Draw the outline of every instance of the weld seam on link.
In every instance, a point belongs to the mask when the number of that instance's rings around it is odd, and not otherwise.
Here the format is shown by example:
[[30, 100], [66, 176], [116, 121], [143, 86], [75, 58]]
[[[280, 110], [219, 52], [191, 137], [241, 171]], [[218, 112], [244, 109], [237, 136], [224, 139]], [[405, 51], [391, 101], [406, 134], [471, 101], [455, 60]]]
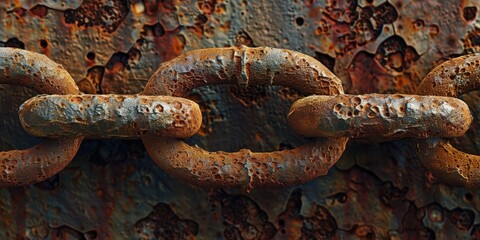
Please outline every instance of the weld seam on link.
[[[235, 153], [215, 152], [209, 152], [197, 147], [190, 146], [180, 140], [172, 138], [141, 136], [147, 151], [156, 163], [168, 173], [195, 185], [209, 187], [242, 187], [250, 189], [256, 186], [282, 186], [303, 183], [326, 173], [342, 154], [348, 138], [339, 138], [317, 139], [295, 149], [265, 153], [253, 153], [248, 150], [241, 150]], [[255, 48], [241, 47], [195, 50], [188, 52], [160, 66], [148, 82], [142, 95], [163, 95], [186, 96], [191, 89], [208, 84], [239, 84], [238, 79], [245, 72], [244, 84], [269, 85], [279, 85], [292, 87], [306, 94], [343, 94], [342, 82], [337, 77], [319, 62], [313, 58], [306, 55], [288, 50], [263, 47]], [[243, 61], [236, 56], [245, 56]], [[195, 62], [194, 67], [188, 68], [184, 66], [193, 66]]]

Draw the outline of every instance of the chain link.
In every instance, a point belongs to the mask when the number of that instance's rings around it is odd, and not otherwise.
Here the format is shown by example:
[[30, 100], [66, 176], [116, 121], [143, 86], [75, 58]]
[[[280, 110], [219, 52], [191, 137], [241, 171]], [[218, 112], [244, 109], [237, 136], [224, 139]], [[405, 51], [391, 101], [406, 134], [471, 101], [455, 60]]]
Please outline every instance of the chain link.
[[[162, 169], [178, 178], [195, 185], [209, 187], [242, 187], [248, 189], [258, 186], [286, 186], [305, 182], [327, 173], [343, 153], [349, 138], [376, 138], [389, 139], [411, 137], [416, 138], [417, 152], [424, 165], [435, 174], [450, 183], [460, 185], [480, 185], [478, 156], [466, 154], [455, 149], [444, 139], [437, 137], [455, 137], [464, 135], [473, 120], [467, 105], [461, 100], [454, 98], [463, 93], [477, 89], [480, 85], [480, 56], [465, 56], [448, 61], [433, 70], [422, 82], [416, 95], [386, 94], [344, 95], [341, 80], [315, 59], [294, 51], [264, 47], [256, 48], [237, 47], [193, 50], [162, 64], [149, 80], [143, 92], [138, 95], [92, 95], [82, 94], [69, 74], [59, 65], [42, 55], [27, 51], [9, 48], [0, 48], [0, 83], [21, 85], [49, 95], [40, 95], [28, 100], [20, 107], [19, 114], [23, 128], [30, 134], [49, 138], [43, 143], [30, 149], [0, 152], [0, 186], [16, 186], [39, 182], [59, 172], [73, 159], [84, 137], [97, 138], [141, 138], [150, 156]], [[188, 145], [179, 138], [188, 138], [197, 132], [201, 124], [201, 113], [198, 104], [184, 98], [194, 87], [219, 84], [258, 85], [279, 85], [293, 88], [305, 94], [314, 95], [298, 100], [291, 106], [287, 122], [298, 135], [315, 138], [303, 146], [290, 150], [256, 153], [244, 148], [236, 153], [212, 152]]]
[[[192, 147], [178, 139], [143, 136], [142, 138], [147, 151], [161, 168], [180, 179], [198, 185], [210, 187], [241, 187], [250, 189], [256, 186], [282, 186], [302, 183], [327, 173], [340, 157], [345, 149], [348, 138], [331, 138], [317, 139], [300, 147], [290, 150], [257, 153], [244, 149], [234, 153], [218, 152], [209, 152], [197, 147]], [[343, 88], [339, 79], [323, 65], [311, 57], [306, 55], [288, 50], [264, 47], [260, 48], [240, 47], [195, 50], [184, 54], [160, 66], [148, 82], [143, 93], [147, 95], [160, 94], [179, 96], [185, 96], [192, 89], [199, 86], [215, 84], [266, 85], [280, 85], [294, 88], [302, 93], [326, 95], [343, 94]]]
[[391, 139], [408, 137], [423, 138], [430, 136], [443, 137], [458, 137], [463, 135], [468, 129], [472, 121], [472, 117], [466, 103], [458, 99], [447, 97], [394, 94], [390, 95], [380, 94], [350, 95], [345, 94], [334, 96], [311, 96], [298, 100], [292, 105], [288, 117], [289, 126], [299, 135], [306, 137], [335, 137]]
[[[0, 186], [16, 186], [30, 184], [44, 180], [54, 175], [63, 169], [73, 158], [77, 152], [83, 137], [82, 136], [75, 138], [68, 138], [48, 139], [36, 146], [25, 150], [15, 150], [0, 152]], [[8, 48], [0, 48], [0, 83], [19, 85], [35, 90], [39, 93], [54, 94], [76, 94], [80, 93], [77, 86], [71, 76], [58, 64], [43, 55], [23, 50]]]
[[[437, 138], [428, 138], [430, 139], [417, 140], [417, 153], [419, 158], [428, 169], [436, 176], [444, 181], [453, 185], [468, 187], [476, 187], [480, 186], [480, 156], [465, 153], [454, 148], [447, 139]], [[447, 61], [433, 69], [424, 79], [417, 90], [417, 94], [456, 97], [469, 92], [480, 89], [480, 55], [467, 55]]]
[[50, 138], [83, 136], [89, 138], [131, 138], [146, 135], [158, 135], [182, 138], [192, 137], [201, 127], [201, 112], [198, 104], [188, 99], [165, 96], [111, 95], [85, 95], [44, 95], [35, 97], [28, 100], [20, 106], [19, 115], [22, 126], [29, 134], [39, 137], [46, 137]]

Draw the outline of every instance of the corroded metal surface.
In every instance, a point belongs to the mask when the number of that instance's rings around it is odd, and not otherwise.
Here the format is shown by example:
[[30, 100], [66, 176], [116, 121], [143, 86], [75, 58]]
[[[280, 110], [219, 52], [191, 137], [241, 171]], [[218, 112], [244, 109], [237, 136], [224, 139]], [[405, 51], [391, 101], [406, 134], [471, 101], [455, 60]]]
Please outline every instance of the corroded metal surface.
[[221, 151], [209, 152], [198, 147], [192, 147], [180, 140], [169, 138], [157, 138], [144, 135], [143, 139], [145, 147], [152, 158], [161, 168], [174, 177], [197, 186], [205, 187], [241, 187], [249, 191], [255, 187], [273, 187], [294, 185], [306, 182], [326, 174], [342, 154], [347, 142], [346, 137], [340, 140], [334, 139], [319, 139], [291, 150], [287, 150], [272, 152], [253, 152], [247, 149], [243, 149], [237, 152], [229, 153]]
[[19, 49], [11, 48], [0, 48], [0, 78], [3, 84], [12, 84], [19, 85], [31, 88], [40, 93], [49, 94], [76, 94], [80, 93], [75, 82], [67, 71], [60, 65], [46, 57], [45, 55]]
[[22, 125], [29, 134], [40, 137], [72, 137], [83, 136], [89, 138], [134, 138], [143, 135], [170, 136], [168, 137], [187, 138], [193, 136], [199, 129], [201, 125], [201, 112], [197, 103], [186, 99], [162, 96], [114, 95], [48, 95], [38, 96], [27, 101], [20, 106], [19, 115]]
[[[319, 139], [290, 150], [258, 153], [245, 149], [232, 153], [222, 152], [210, 152], [197, 147], [193, 147], [178, 139], [161, 137], [141, 136], [147, 151], [158, 165], [168, 173], [191, 184], [206, 187], [241, 187], [250, 190], [257, 186], [287, 186], [303, 183], [326, 174], [341, 156], [348, 140], [347, 138], [333, 138]], [[191, 51], [161, 65], [148, 82], [142, 94], [159, 94], [179, 96], [184, 96], [194, 88], [206, 85], [227, 84], [236, 81], [242, 88], [250, 85], [277, 85], [288, 86], [306, 94], [343, 94], [343, 88], [340, 81], [334, 74], [318, 61], [306, 55], [293, 51], [265, 47], [251, 48], [242, 45], [238, 47], [209, 49]]]
[[[76, 157], [65, 170], [44, 182], [29, 187], [0, 190], [0, 239], [134, 239], [194, 237], [198, 239], [267, 238], [286, 239], [289, 235], [293, 238], [398, 239], [476, 239], [480, 235], [478, 190], [449, 186], [423, 168], [412, 145], [404, 141], [365, 144], [351, 140], [345, 154], [325, 176], [293, 188], [253, 190], [250, 194], [233, 190], [208, 191], [179, 182], [158, 168], [145, 153], [141, 142], [129, 140], [84, 141]], [[18, 47], [44, 54], [64, 66], [85, 93], [101, 93], [134, 94], [139, 93], [158, 66], [188, 50], [244, 44], [250, 46], [267, 46], [295, 50], [318, 59], [341, 79], [347, 93], [415, 93], [422, 78], [436, 66], [451, 58], [480, 50], [479, 2], [470, 0], [386, 1], [292, 1], [191, 0], [183, 1], [133, 0], [129, 1], [85, 0], [9, 0], [0, 2], [0, 46]], [[288, 128], [285, 117], [292, 102], [302, 96], [293, 90], [279, 87], [264, 87], [210, 86], [192, 90], [188, 97], [199, 104], [204, 115], [200, 133], [189, 139], [189, 143], [210, 150], [236, 151], [242, 148], [263, 151], [288, 149], [306, 142]], [[23, 132], [17, 117], [18, 104], [37, 94], [15, 86], [0, 85], [0, 106], [1, 110], [0, 149], [5, 150], [27, 148], [38, 142]], [[450, 140], [457, 147], [478, 154], [480, 121], [474, 121], [464, 137]], [[463, 96], [476, 120], [479, 116], [479, 94], [474, 92]]]
[[[0, 186], [18, 186], [36, 183], [45, 180], [61, 171], [73, 158], [76, 154], [83, 137], [69, 138], [47, 140], [40, 144], [28, 149], [22, 150], [13, 150], [0, 152]], [[68, 73], [62, 67], [43, 55], [13, 48], [0, 48], [0, 83], [5, 84], [11, 84], [23, 86], [34, 90], [41, 93], [73, 94], [80, 93], [75, 83]]]
[[149, 95], [161, 95], [186, 96], [192, 89], [207, 85], [236, 84], [245, 88], [249, 85], [276, 85], [287, 86], [306, 94], [316, 94], [331, 95], [344, 93], [341, 81], [325, 66], [310, 56], [290, 50], [266, 47], [250, 48], [243, 45], [236, 47], [193, 50], [181, 55], [161, 65], [148, 81], [142, 94]]
[[307, 137], [335, 137], [391, 139], [409, 137], [425, 138], [430, 137], [458, 137], [464, 135], [473, 120], [468, 107], [463, 101], [454, 98], [398, 94], [389, 95], [377, 94], [367, 94], [363, 95], [312, 96], [300, 99], [293, 104], [288, 115], [289, 126], [298, 134]]
[[[480, 186], [480, 156], [466, 153], [458, 150], [450, 144], [448, 140], [444, 139], [429, 139], [418, 142], [417, 150], [419, 157], [429, 170], [438, 177], [454, 185], [464, 186], [472, 188]], [[449, 60], [437, 67], [424, 78], [417, 91], [418, 93], [423, 94], [457, 97], [468, 92], [480, 89], [480, 55], [468, 55]]]

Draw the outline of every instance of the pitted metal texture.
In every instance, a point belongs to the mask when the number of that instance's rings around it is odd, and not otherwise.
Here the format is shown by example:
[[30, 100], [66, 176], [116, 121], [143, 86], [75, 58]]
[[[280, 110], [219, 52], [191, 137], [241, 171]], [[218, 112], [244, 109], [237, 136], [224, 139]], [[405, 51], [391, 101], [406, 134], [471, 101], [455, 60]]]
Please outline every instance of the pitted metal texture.
[[[335, 138], [317, 139], [311, 142], [290, 150], [258, 153], [245, 149], [231, 153], [221, 151], [215, 152], [210, 152], [197, 147], [190, 146], [179, 139], [160, 137], [142, 136], [146, 150], [160, 167], [176, 177], [192, 184], [205, 187], [239, 187], [250, 190], [257, 186], [287, 186], [305, 182], [325, 174], [341, 156], [348, 140], [347, 138]], [[305, 94], [313, 93], [318, 94], [343, 94], [343, 89], [339, 79], [319, 62], [312, 58], [303, 54], [289, 50], [264, 47], [250, 48], [243, 46], [238, 47], [194, 50], [161, 65], [154, 75], [149, 80], [142, 94], [162, 94], [178, 96], [184, 96], [194, 88], [204, 85], [217, 84], [228, 84], [236, 80], [238, 85], [245, 87], [250, 84], [263, 85], [280, 85], [294, 88]]]
[[[6, 187], [24, 185], [40, 182], [56, 174], [64, 168], [73, 158], [77, 152], [83, 137], [78, 137], [74, 138], [66, 138], [46, 140], [40, 144], [25, 150], [0, 151], [0, 187]], [[64, 69], [64, 68], [43, 55], [23, 50], [11, 48], [0, 48], [0, 83], [5, 84], [11, 84], [23, 86], [34, 90], [41, 93], [72, 94], [79, 93], [77, 86], [69, 74]]]
[[322, 64], [310, 56], [286, 49], [280, 49], [265, 47], [252, 48], [242, 45], [237, 47], [193, 50], [186, 53], [161, 65], [148, 81], [142, 94], [149, 95], [161, 95], [186, 96], [192, 89], [206, 85], [235, 84], [245, 87], [249, 85], [275, 85], [288, 86], [305, 94], [320, 94], [331, 95], [344, 93], [341, 80]]
[[[450, 185], [424, 168], [409, 141], [379, 142], [351, 140], [343, 156], [327, 175], [293, 188], [271, 189], [255, 189], [249, 193], [228, 189], [211, 191], [186, 184], [171, 177], [153, 163], [144, 151], [142, 142], [131, 140], [84, 141], [75, 159], [60, 173], [41, 183], [25, 187], [0, 189], [0, 239], [7, 239], [192, 239], [270, 239], [300, 238], [321, 239], [339, 238], [350, 239], [477, 239], [480, 235], [479, 191]], [[0, 2], [0, 46], [18, 47], [44, 54], [64, 66], [85, 93], [139, 94], [158, 66], [188, 50], [229, 46], [241, 43], [250, 46], [267, 46], [295, 50], [318, 59], [341, 79], [347, 94], [381, 93], [414, 94], [422, 79], [436, 66], [449, 59], [480, 50], [479, 2], [474, 0], [458, 1], [445, 0], [405, 1], [401, 0], [373, 1], [278, 1], [204, 0], [182, 1], [134, 0], [130, 1], [82, 0], [8, 0]], [[303, 95], [286, 88], [254, 86], [243, 88], [231, 85], [201, 87], [192, 91], [187, 97], [198, 102], [204, 114], [201, 131], [186, 142], [210, 150], [236, 151], [243, 148], [261, 151], [289, 149], [305, 143], [288, 128], [285, 117], [291, 104]], [[17, 86], [0, 85], [0, 107], [1, 111], [0, 148], [4, 150], [27, 148], [38, 142], [23, 133], [17, 115], [18, 105], [35, 94]], [[449, 140], [456, 148], [478, 155], [480, 121], [474, 121], [465, 136]], [[475, 120], [479, 118], [479, 96], [476, 91], [459, 97], [468, 104]]]
[[[449, 182], [451, 184], [473, 188], [480, 186], [480, 156], [466, 153], [458, 150], [450, 144], [447, 139], [428, 139], [423, 141], [418, 141], [417, 152], [419, 157], [426, 166], [428, 170], [433, 172], [437, 177]], [[436, 67], [431, 73], [427, 75], [419, 86], [418, 93], [432, 95], [457, 97], [468, 92], [480, 89], [480, 55], [468, 55], [449, 60]]]
[[19, 115], [22, 125], [29, 134], [39, 137], [47, 137], [51, 138], [83, 136], [89, 138], [133, 138], [145, 135], [167, 136], [181, 138], [187, 138], [193, 135], [199, 130], [201, 123], [201, 113], [198, 104], [187, 99], [161, 96], [115, 95], [48, 95], [38, 96], [27, 101], [20, 106]]
[[288, 117], [289, 126], [298, 134], [307, 137], [338, 137], [361, 138], [391, 139], [409, 137], [425, 138], [430, 137], [458, 137], [464, 135], [473, 120], [467, 104], [458, 99], [439, 97], [395, 94], [391, 95], [375, 94], [366, 94], [364, 95], [311, 96], [296, 101], [291, 107]]
[[8, 48], [0, 48], [0, 78], [3, 84], [12, 84], [30, 87], [31, 86], [38, 92], [49, 94], [76, 94], [80, 93], [76, 84], [68, 72], [64, 69], [62, 65], [58, 64], [47, 57], [45, 55], [19, 49], [6, 47]]

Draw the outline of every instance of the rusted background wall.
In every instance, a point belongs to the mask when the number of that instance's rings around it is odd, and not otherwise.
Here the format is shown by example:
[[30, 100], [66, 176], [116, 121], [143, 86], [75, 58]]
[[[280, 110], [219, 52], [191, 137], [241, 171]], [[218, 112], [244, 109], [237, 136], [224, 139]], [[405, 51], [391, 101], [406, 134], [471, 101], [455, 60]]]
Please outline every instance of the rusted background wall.
[[[349, 143], [346, 153], [328, 175], [303, 185], [284, 189], [255, 189], [249, 194], [236, 190], [212, 190], [195, 188], [173, 179], [156, 166], [146, 154], [141, 142], [136, 140], [85, 141], [73, 162], [61, 173], [47, 181], [27, 187], [0, 190], [0, 239], [289, 239], [335, 239], [480, 239], [479, 192], [450, 186], [439, 181], [421, 166], [408, 140], [378, 143], [373, 140]], [[45, 54], [68, 70], [85, 93], [138, 93], [159, 64], [192, 49], [229, 46], [239, 44], [292, 49], [315, 57], [331, 69], [341, 78], [348, 93], [413, 93], [421, 80], [433, 67], [452, 57], [480, 51], [480, 31], [479, 2], [474, 0], [382, 1], [373, 0], [305, 1], [189, 0], [43, 0], [10, 0], [0, 2], [0, 46], [18, 47]], [[279, 87], [254, 87], [216, 86], [197, 89], [188, 97], [202, 105], [203, 127], [189, 142], [213, 150], [235, 151], [241, 148], [263, 151], [291, 148], [304, 142], [288, 129], [285, 117], [291, 103], [301, 96], [293, 90]], [[29, 147], [38, 141], [22, 131], [17, 118], [17, 106], [36, 93], [20, 87], [0, 85], [0, 146], [1, 150]], [[461, 148], [471, 153], [479, 153], [478, 122], [475, 122], [466, 137], [455, 140]], [[479, 115], [479, 94], [474, 93], [464, 96], [477, 120]]]

